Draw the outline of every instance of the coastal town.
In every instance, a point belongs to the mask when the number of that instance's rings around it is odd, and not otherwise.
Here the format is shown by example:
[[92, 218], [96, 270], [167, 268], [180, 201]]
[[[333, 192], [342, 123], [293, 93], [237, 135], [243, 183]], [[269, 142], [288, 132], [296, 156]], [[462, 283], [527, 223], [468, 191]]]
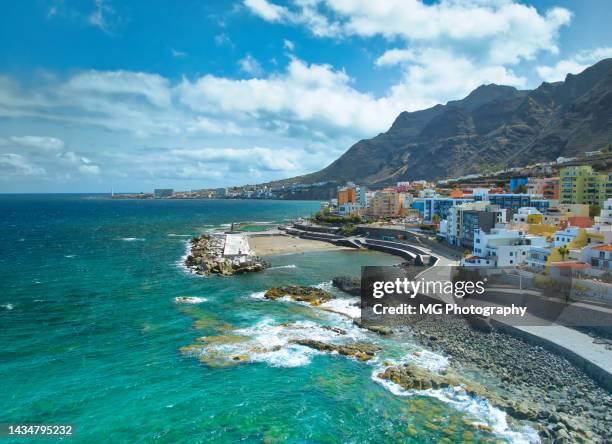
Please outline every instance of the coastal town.
[[[336, 186], [334, 196], [321, 202], [321, 209], [307, 220], [294, 223], [292, 227], [283, 227], [284, 233], [331, 242], [352, 235], [370, 236], [382, 241], [402, 242], [416, 236], [422, 242], [435, 241], [434, 247], [440, 248], [464, 267], [519, 267], [527, 276], [572, 274], [592, 282], [610, 282], [612, 266], [612, 172], [599, 170], [602, 164], [607, 169], [612, 153], [609, 146], [602, 150], [585, 153], [583, 160], [595, 159], [600, 162], [582, 162], [574, 158], [493, 172], [487, 175], [473, 175], [434, 182], [424, 180], [404, 181], [379, 189], [371, 189], [354, 181]], [[263, 188], [257, 193], [225, 189], [209, 190], [205, 197], [230, 198], [266, 198], [276, 196], [272, 190]], [[612, 290], [599, 288], [586, 294], [600, 302], [612, 305]], [[160, 188], [151, 196], [161, 198], [196, 198]], [[251, 267], [251, 261], [247, 254], [241, 261]], [[232, 259], [236, 265], [241, 260]]]

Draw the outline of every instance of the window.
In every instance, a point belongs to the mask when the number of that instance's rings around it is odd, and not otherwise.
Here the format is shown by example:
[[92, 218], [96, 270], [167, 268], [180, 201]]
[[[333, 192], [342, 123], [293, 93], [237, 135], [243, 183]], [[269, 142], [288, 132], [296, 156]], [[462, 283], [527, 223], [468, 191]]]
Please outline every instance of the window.
[[509, 263], [512, 264], [513, 264], [513, 260], [510, 260]]

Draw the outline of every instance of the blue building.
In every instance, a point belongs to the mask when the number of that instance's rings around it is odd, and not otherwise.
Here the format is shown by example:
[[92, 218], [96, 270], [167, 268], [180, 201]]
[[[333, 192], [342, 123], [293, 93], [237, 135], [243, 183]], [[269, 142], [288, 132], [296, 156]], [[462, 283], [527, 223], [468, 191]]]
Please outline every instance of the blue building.
[[[425, 198], [423, 201], [423, 209], [422, 213], [424, 222], [432, 222], [435, 214], [442, 219], [446, 219], [450, 208], [464, 203], [474, 201], [470, 198]], [[414, 202], [413, 207], [414, 209]]]
[[517, 210], [522, 207], [533, 207], [542, 212], [546, 212], [549, 207], [549, 201], [544, 199], [536, 199], [532, 198], [532, 195], [524, 194], [490, 194], [487, 198], [490, 203], [498, 206], [503, 209], [508, 209]]
[[523, 185], [527, 186], [528, 182], [528, 178], [511, 178], [509, 182], [509, 189], [511, 193], [515, 192], [517, 187], [521, 185]]
[[414, 200], [411, 205], [411, 208], [416, 209], [418, 210], [421, 216], [423, 216], [424, 212], [424, 207], [425, 203], [423, 199], [416, 199], [418, 200]]

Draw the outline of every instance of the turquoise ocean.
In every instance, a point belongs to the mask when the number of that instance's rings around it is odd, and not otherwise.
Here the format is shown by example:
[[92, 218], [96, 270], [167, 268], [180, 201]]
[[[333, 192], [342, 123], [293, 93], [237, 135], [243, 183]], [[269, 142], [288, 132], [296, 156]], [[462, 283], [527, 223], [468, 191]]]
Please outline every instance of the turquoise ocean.
[[[227, 277], [203, 277], [190, 274], [181, 264], [190, 237], [240, 220], [280, 222], [317, 211], [319, 202], [215, 200], [112, 200], [100, 195], [0, 195], [0, 423], [67, 423], [75, 425], [75, 436], [63, 441], [79, 443], [312, 442], [517, 442], [534, 438], [532, 429], [507, 425], [503, 414], [482, 401], [451, 392], [408, 393], [376, 379], [377, 370], [391, 362], [411, 360], [434, 369], [447, 363], [446, 358], [421, 349], [407, 340], [385, 339], [355, 327], [343, 316], [296, 303], [264, 300], [261, 292], [274, 285], [305, 284], [329, 288], [332, 277], [343, 274], [359, 275], [361, 265], [393, 265], [400, 259], [377, 252], [325, 251], [270, 257], [273, 267], [261, 273]], [[322, 325], [344, 328], [348, 337], [378, 343], [384, 348], [376, 362], [364, 363], [290, 344], [290, 340], [308, 337], [332, 342], [344, 340]], [[199, 304], [178, 304], [173, 299], [182, 295], [202, 298]], [[355, 299], [338, 292], [337, 308], [346, 309]], [[248, 357], [248, 362], [230, 365], [227, 356]], [[476, 428], [475, 423], [488, 424], [492, 431]], [[11, 442], [43, 441], [15, 439]]]

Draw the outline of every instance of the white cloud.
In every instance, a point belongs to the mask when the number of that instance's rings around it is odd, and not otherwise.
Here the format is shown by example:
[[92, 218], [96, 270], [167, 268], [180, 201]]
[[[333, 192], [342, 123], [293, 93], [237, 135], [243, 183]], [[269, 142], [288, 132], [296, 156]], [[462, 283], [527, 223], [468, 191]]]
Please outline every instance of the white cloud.
[[13, 136], [9, 138], [14, 144], [19, 146], [38, 149], [48, 151], [55, 151], [63, 149], [65, 144], [62, 140], [56, 138], [50, 137], [28, 136]]
[[214, 38], [214, 42], [216, 46], [222, 46], [224, 45], [233, 46], [232, 42], [229, 36], [225, 33], [220, 33], [222, 34], [215, 35]]
[[295, 44], [291, 40], [285, 39], [283, 41], [283, 47], [289, 51], [293, 51], [295, 47]]
[[245, 4], [253, 13], [270, 22], [281, 22], [306, 26], [315, 36], [334, 37], [357, 35], [363, 37], [381, 36], [391, 41], [399, 38], [419, 45], [467, 45], [474, 49], [479, 46], [491, 63], [517, 63], [522, 59], [532, 59], [539, 51], [558, 52], [556, 41], [559, 29], [571, 21], [571, 12], [563, 8], [552, 8], [541, 15], [534, 7], [508, 0], [486, 2], [478, 0], [444, 0], [431, 4], [418, 0], [383, 0], [374, 2], [369, 0], [295, 0], [293, 9], [282, 7], [266, 0], [245, 0]]
[[555, 64], [551, 66], [540, 65], [536, 69], [539, 76], [547, 82], [563, 81], [568, 73], [577, 74], [581, 72], [589, 66], [605, 58], [612, 57], [612, 47], [600, 47], [591, 50], [587, 50], [579, 52], [568, 58], [559, 61]]
[[23, 155], [12, 153], [0, 154], [0, 179], [9, 179], [16, 176], [38, 176], [46, 174], [44, 169], [31, 163]]
[[401, 105], [390, 106], [386, 98], [377, 99], [369, 94], [362, 93], [353, 88], [349, 76], [343, 71], [337, 71], [328, 65], [307, 64], [297, 59], [292, 59], [285, 73], [273, 75], [264, 79], [235, 80], [207, 75], [192, 83], [184, 79], [179, 88], [179, 99], [194, 111], [205, 113], [217, 110], [227, 115], [236, 115], [269, 121], [274, 119], [291, 124], [298, 122], [306, 123], [313, 129], [326, 131], [341, 128], [362, 134], [370, 134], [383, 129], [389, 125], [397, 111], [403, 109]]
[[428, 49], [413, 53], [410, 59], [413, 63], [406, 67], [401, 82], [393, 86], [391, 96], [400, 103], [411, 103], [407, 108], [412, 110], [425, 108], [451, 99], [464, 97], [479, 85], [493, 83], [513, 86], [521, 88], [526, 86], [526, 79], [515, 74], [511, 70], [499, 65], [490, 65], [478, 66], [470, 59], [456, 56], [450, 52], [438, 49]]
[[245, 0], [244, 3], [246, 7], [250, 9], [253, 13], [257, 15], [263, 19], [268, 21], [275, 22], [284, 20], [288, 14], [288, 10], [282, 6], [276, 5], [271, 3], [266, 0]]
[[263, 74], [263, 70], [258, 60], [254, 58], [251, 54], [248, 54], [237, 62], [239, 66], [241, 71], [249, 75], [257, 77], [261, 76]]
[[415, 60], [415, 51], [408, 49], [392, 49], [384, 52], [381, 56], [376, 59], [375, 64], [378, 66], [391, 66], [396, 65]]
[[114, 9], [107, 0], [94, 0], [95, 6], [94, 10], [87, 18], [88, 23], [93, 26], [97, 27], [103, 31], [107, 33], [111, 33], [111, 24], [108, 17], [115, 13]]

